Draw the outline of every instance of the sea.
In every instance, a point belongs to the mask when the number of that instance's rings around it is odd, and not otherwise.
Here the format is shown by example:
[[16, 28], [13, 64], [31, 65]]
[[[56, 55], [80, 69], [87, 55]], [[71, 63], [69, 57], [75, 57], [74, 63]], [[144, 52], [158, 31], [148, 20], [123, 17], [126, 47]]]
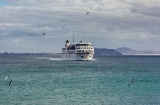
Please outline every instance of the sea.
[[19, 57], [0, 57], [0, 105], [160, 105], [160, 56], [128, 56], [106, 57], [94, 57], [94, 60], [90, 61], [64, 61], [57, 57]]

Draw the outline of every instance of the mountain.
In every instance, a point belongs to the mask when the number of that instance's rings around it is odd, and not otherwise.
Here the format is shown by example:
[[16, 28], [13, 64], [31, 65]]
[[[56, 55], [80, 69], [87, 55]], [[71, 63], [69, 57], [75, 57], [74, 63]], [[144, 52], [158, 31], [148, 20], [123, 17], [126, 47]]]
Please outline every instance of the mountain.
[[126, 47], [122, 47], [118, 48], [115, 50], [123, 54], [124, 55], [133, 55], [137, 52], [136, 51]]
[[[55, 56], [60, 57], [61, 53], [54, 53], [56, 54], [52, 53], [11, 53], [3, 52], [5, 53], [0, 53], [0, 57], [6, 56], [7, 57], [17, 57], [15, 56], [20, 57], [38, 57], [36, 56], [40, 57], [38, 56], [43, 57], [51, 57]], [[121, 56], [124, 55], [120, 53], [114, 49], [99, 48], [95, 48], [94, 51], [94, 56]]]
[[5, 53], [0, 53], [0, 57], [49, 57], [60, 56], [60, 54], [56, 53], [11, 53], [3, 52]]
[[143, 51], [133, 50], [129, 48], [125, 47], [122, 47], [118, 48], [115, 50], [121, 53], [124, 55], [160, 55], [160, 51]]
[[99, 48], [95, 48], [94, 51], [94, 56], [122, 56], [124, 55], [119, 52], [113, 49]]

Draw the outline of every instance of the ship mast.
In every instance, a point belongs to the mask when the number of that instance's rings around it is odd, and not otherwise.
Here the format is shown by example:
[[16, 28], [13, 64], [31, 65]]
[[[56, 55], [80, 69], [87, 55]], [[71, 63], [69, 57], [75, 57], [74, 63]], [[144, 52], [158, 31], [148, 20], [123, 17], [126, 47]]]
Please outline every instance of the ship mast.
[[74, 33], [73, 35], [73, 44], [74, 42]]
[[79, 42], [83, 43], [84, 39], [83, 35], [82, 37], [81, 35], [81, 41]]

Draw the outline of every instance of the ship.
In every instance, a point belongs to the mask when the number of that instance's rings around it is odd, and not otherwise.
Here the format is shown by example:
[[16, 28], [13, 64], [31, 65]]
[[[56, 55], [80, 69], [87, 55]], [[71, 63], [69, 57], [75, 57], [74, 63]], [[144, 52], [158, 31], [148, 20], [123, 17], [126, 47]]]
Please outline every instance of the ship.
[[93, 45], [89, 42], [85, 43], [87, 42], [84, 42], [84, 37], [82, 37], [79, 43], [74, 44], [74, 35], [73, 38], [73, 44], [70, 44], [68, 39], [67, 41], [66, 39], [65, 48], [62, 48], [62, 52], [61, 57], [62, 60], [78, 60], [82, 61], [86, 60], [90, 61], [88, 60], [93, 60], [94, 53], [94, 49]]

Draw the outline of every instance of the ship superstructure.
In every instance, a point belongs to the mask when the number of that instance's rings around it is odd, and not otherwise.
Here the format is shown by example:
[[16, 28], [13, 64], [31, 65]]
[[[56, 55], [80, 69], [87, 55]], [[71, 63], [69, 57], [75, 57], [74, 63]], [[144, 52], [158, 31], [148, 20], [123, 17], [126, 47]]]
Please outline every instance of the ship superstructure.
[[70, 45], [69, 40], [66, 40], [65, 48], [62, 48], [62, 54], [61, 56], [62, 60], [93, 60], [94, 52], [94, 48], [91, 43], [87, 42], [89, 43], [85, 43], [84, 41], [84, 38], [82, 38], [79, 43], [75, 44], [71, 44]]

